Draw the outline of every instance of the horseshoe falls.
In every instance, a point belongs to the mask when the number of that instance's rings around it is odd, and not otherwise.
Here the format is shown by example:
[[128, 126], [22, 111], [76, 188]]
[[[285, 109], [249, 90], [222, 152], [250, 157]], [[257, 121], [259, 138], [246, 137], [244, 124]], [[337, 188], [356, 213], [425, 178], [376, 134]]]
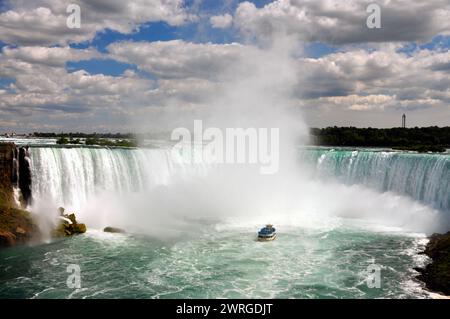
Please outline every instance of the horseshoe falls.
[[[168, 149], [143, 149], [135, 150], [119, 149], [42, 147], [32, 149], [32, 155], [33, 195], [38, 198], [51, 196], [62, 205], [78, 207], [100, 191], [116, 191], [122, 193], [148, 190], [160, 185], [168, 185], [172, 181], [198, 176], [207, 176], [208, 164], [187, 164]], [[313, 178], [325, 180], [334, 179], [348, 185], [361, 184], [381, 192], [389, 191], [404, 195], [447, 212], [450, 208], [450, 155], [418, 154], [391, 151], [341, 150], [314, 148], [299, 151], [300, 161], [308, 166], [309, 171]]]
[[[30, 148], [33, 202], [29, 209], [38, 217], [54, 216], [59, 205], [76, 214], [79, 221], [87, 223], [88, 231], [83, 235], [0, 251], [0, 271], [8, 270], [8, 277], [1, 279], [0, 297], [34, 298], [434, 298], [416, 278], [415, 267], [423, 266], [428, 259], [420, 253], [427, 242], [426, 236], [448, 225], [450, 202], [450, 154], [442, 155], [358, 149], [300, 148], [297, 157], [299, 170], [280, 172], [279, 176], [262, 176], [252, 173], [251, 169], [232, 169], [204, 163], [188, 163], [168, 148], [144, 149], [71, 148], [46, 146]], [[278, 239], [269, 243], [256, 242], [256, 231], [266, 223], [272, 223], [277, 227]], [[71, 264], [79, 265], [82, 278], [81, 288], [71, 289], [66, 284], [66, 267]], [[381, 286], [373, 288], [368, 282], [368, 268], [374, 265], [380, 269]], [[105, 233], [101, 230], [107, 226], [125, 228], [126, 234]]]
[[309, 163], [315, 177], [324, 179], [332, 177], [346, 184], [362, 184], [382, 192], [390, 191], [409, 196], [417, 200], [446, 211], [450, 210], [450, 155], [434, 154], [418, 154], [388, 151], [317, 149], [318, 148], [305, 151], [301, 153], [302, 160]]

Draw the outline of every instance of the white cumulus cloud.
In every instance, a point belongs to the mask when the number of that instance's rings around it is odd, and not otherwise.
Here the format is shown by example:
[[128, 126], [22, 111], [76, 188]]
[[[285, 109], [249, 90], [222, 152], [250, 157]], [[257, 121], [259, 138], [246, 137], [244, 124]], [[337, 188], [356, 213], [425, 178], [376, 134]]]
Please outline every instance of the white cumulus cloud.
[[226, 13], [228, 14], [214, 16], [210, 17], [210, 22], [213, 27], [216, 28], [224, 29], [230, 27], [232, 24], [233, 18], [230, 14]]

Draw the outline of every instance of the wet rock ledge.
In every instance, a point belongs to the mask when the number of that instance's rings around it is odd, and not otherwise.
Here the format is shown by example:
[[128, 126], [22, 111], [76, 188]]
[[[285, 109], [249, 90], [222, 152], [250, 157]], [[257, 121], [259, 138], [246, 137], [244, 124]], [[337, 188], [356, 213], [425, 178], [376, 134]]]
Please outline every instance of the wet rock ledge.
[[422, 269], [423, 268], [416, 269], [421, 274], [417, 277], [425, 283], [427, 288], [433, 291], [445, 294], [446, 295], [450, 295], [450, 231], [445, 234], [433, 234], [430, 238], [430, 240], [425, 249], [424, 254], [431, 258], [432, 262]]
[[62, 206], [59, 209], [60, 217], [59, 215], [60, 221], [56, 228], [52, 233], [52, 237], [66, 237], [71, 236], [77, 234], [81, 234], [86, 232], [86, 225], [78, 222], [74, 213], [68, 214], [64, 214], [65, 210]]

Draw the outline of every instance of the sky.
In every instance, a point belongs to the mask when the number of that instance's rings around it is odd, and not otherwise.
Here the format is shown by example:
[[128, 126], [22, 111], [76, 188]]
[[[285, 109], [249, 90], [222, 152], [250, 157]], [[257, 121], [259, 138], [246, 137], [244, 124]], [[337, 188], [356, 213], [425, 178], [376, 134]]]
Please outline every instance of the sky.
[[[450, 126], [450, 1], [446, 0], [291, 0], [261, 1], [173, 0], [0, 0], [0, 131], [31, 132], [58, 132], [62, 131], [109, 132], [157, 131], [167, 129], [166, 118], [195, 117], [230, 80], [227, 75], [250, 50], [265, 50], [280, 38], [287, 37], [295, 50], [289, 53], [294, 60], [292, 67], [296, 75], [294, 86], [283, 99], [307, 125], [312, 127], [341, 126], [374, 127], [400, 127], [402, 114], [407, 114], [407, 126]], [[367, 28], [368, 5], [375, 2], [381, 9], [381, 28]], [[77, 4], [80, 8], [80, 28], [68, 28], [68, 4]], [[270, 67], [267, 84], [281, 75]], [[263, 70], [266, 61], [258, 59]], [[267, 55], [276, 62], [277, 56]]]

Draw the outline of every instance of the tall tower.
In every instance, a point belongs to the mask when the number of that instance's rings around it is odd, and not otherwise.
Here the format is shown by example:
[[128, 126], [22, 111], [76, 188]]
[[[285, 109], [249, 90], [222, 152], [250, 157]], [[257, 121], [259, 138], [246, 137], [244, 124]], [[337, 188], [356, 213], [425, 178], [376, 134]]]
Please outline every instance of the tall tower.
[[402, 128], [406, 128], [406, 116], [404, 113], [402, 116]]

